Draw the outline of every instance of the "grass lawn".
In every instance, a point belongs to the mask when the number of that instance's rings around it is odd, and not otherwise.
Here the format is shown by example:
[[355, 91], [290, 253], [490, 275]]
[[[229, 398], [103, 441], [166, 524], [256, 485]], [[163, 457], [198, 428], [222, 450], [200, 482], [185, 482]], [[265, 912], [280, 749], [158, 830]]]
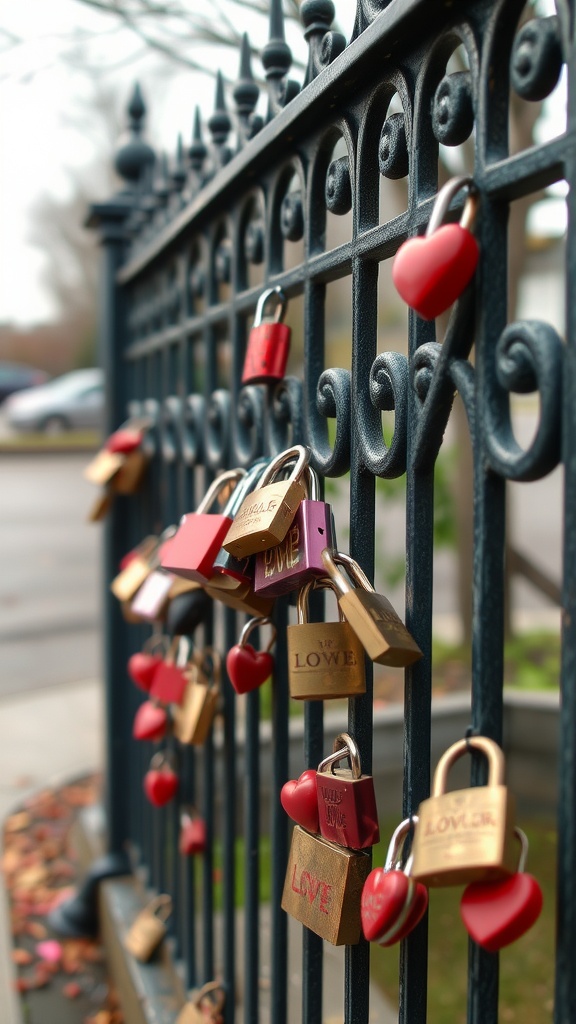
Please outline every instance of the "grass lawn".
[[36, 450], [69, 450], [90, 448], [95, 450], [102, 444], [102, 437], [98, 432], [86, 430], [79, 431], [65, 431], [53, 434], [41, 432], [15, 434], [11, 436], [0, 439], [0, 455], [4, 448], [11, 451], [18, 450], [26, 451], [31, 449]]

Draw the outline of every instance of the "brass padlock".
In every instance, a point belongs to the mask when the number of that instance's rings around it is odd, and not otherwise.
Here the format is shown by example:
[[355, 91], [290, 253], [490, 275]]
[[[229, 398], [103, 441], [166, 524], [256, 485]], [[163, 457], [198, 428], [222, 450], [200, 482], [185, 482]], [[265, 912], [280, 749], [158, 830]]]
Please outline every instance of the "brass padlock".
[[[427, 885], [437, 887], [464, 884], [478, 880], [497, 880], [514, 873], [517, 865], [517, 851], [514, 840], [514, 801], [504, 784], [504, 756], [500, 747], [486, 736], [471, 736], [452, 745], [439, 760], [434, 777], [431, 797], [422, 803], [418, 811], [419, 820], [414, 839], [412, 875], [414, 879]], [[487, 756], [489, 767], [489, 784], [446, 793], [448, 769], [470, 749], [479, 750]]]
[[299, 592], [297, 603], [298, 622], [287, 627], [287, 640], [290, 696], [295, 699], [319, 700], [356, 697], [366, 692], [364, 653], [362, 645], [340, 609], [340, 622], [308, 623], [308, 601], [311, 588], [325, 588], [337, 590], [330, 579], [321, 578], [307, 582]]
[[83, 472], [84, 478], [91, 483], [99, 485], [104, 485], [109, 483], [122, 466], [125, 460], [125, 454], [118, 452], [112, 452], [103, 447], [95, 456], [85, 468]]
[[181, 705], [173, 707], [174, 734], [181, 743], [195, 745], [204, 745], [218, 709], [220, 695], [220, 681], [221, 669], [220, 658], [217, 652], [207, 647], [191, 664], [187, 671], [188, 681]]
[[109, 483], [109, 487], [116, 493], [124, 495], [128, 495], [136, 492], [139, 488], [144, 478], [148, 466], [149, 460], [148, 456], [141, 450], [135, 450], [123, 456], [123, 462], [119, 469], [112, 477]]
[[[245, 498], [227, 534], [223, 544], [224, 549], [239, 559], [265, 550], [281, 543], [289, 530], [300, 504], [306, 497], [306, 491], [302, 479], [310, 458], [310, 449], [301, 445], [295, 445], [272, 460], [262, 475], [257, 488]], [[296, 462], [288, 480], [276, 480], [277, 474], [290, 462]]]
[[352, 851], [309, 833], [297, 825], [293, 831], [292, 839], [281, 905], [284, 910], [314, 932], [334, 945], [353, 945], [359, 942], [361, 935], [361, 918], [360, 911], [362, 890], [370, 869], [371, 862], [369, 854], [364, 851]]
[[233, 577], [224, 575], [217, 572], [204, 587], [205, 592], [213, 599], [237, 611], [245, 613], [251, 616], [267, 616], [271, 613], [274, 603], [274, 598], [260, 597], [253, 592], [249, 584], [240, 582]]
[[172, 901], [170, 896], [162, 894], [154, 898], [137, 916], [131, 926], [124, 940], [124, 946], [140, 963], [149, 961], [162, 941], [166, 933], [166, 922], [172, 910]]
[[115, 597], [122, 602], [130, 602], [157, 564], [155, 558], [159, 542], [156, 536], [148, 536], [137, 547], [127, 566], [116, 575], [110, 584], [110, 588]]
[[[327, 547], [321, 554], [327, 573], [339, 592], [338, 603], [369, 657], [375, 662], [392, 667], [406, 667], [423, 657], [422, 652], [387, 599], [376, 592], [358, 563], [347, 555], [340, 553], [335, 555]], [[350, 576], [358, 584], [354, 589], [338, 567], [338, 563], [344, 565]]]
[[213, 981], [207, 983], [191, 996], [190, 1001], [182, 1008], [175, 1024], [220, 1024], [223, 1020], [223, 1013], [225, 1002], [225, 987], [219, 982]]

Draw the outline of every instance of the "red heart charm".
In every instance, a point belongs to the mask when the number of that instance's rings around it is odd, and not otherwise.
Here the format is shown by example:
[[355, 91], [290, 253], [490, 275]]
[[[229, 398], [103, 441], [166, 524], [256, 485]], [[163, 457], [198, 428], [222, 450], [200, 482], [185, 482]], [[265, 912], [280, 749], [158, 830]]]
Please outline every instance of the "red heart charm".
[[178, 777], [174, 771], [168, 767], [164, 767], [159, 769], [151, 769], [147, 771], [144, 777], [143, 785], [145, 794], [152, 804], [159, 807], [168, 803], [176, 794], [178, 787]]
[[167, 715], [165, 709], [155, 704], [151, 701], [144, 701], [138, 709], [134, 718], [132, 735], [134, 739], [143, 740], [157, 740], [163, 738], [166, 732], [167, 722]]
[[493, 952], [500, 950], [522, 936], [535, 923], [541, 912], [543, 900], [542, 892], [536, 879], [531, 874], [517, 873], [510, 877], [498, 882], [480, 882], [472, 883], [465, 889], [461, 900], [460, 909], [463, 922], [472, 939], [486, 950]]
[[141, 430], [137, 430], [133, 428], [125, 427], [127, 428], [121, 428], [114, 432], [108, 439], [105, 445], [106, 450], [115, 453], [120, 453], [127, 454], [133, 451], [139, 447], [142, 441], [143, 434]]
[[134, 683], [147, 693], [150, 689], [156, 671], [162, 663], [162, 658], [156, 655], [149, 654], [145, 652], [137, 652], [128, 659], [127, 670], [130, 677]]
[[478, 244], [473, 234], [459, 224], [445, 224], [428, 236], [408, 239], [399, 249], [393, 262], [392, 277], [397, 291], [407, 304], [426, 320], [432, 320], [446, 310], [461, 294], [474, 275], [479, 256]]
[[392, 945], [405, 939], [416, 926], [424, 915], [428, 906], [428, 890], [424, 884], [417, 882], [413, 898], [405, 920], [392, 930], [392, 933], [388, 933], [388, 936], [384, 935], [385, 940], [377, 943], [383, 947], [387, 947]]
[[395, 869], [386, 871], [382, 866], [371, 871], [364, 884], [361, 900], [361, 919], [364, 936], [369, 941], [376, 941], [387, 933], [399, 919], [410, 892], [410, 880], [404, 872]]
[[187, 680], [182, 670], [172, 663], [166, 663], [162, 659], [154, 675], [150, 689], [150, 697], [165, 704], [173, 703], [180, 705], [187, 685]]
[[261, 685], [272, 675], [274, 667], [274, 658], [268, 651], [256, 651], [251, 644], [236, 644], [229, 650], [226, 660], [226, 666], [228, 674], [234, 688], [238, 694], [250, 692]]
[[298, 824], [309, 831], [315, 833], [319, 832], [319, 819], [317, 789], [316, 777], [318, 773], [313, 769], [308, 769], [301, 774], [298, 780], [290, 780], [282, 787], [280, 798], [282, 806], [288, 815]]
[[189, 818], [182, 823], [179, 838], [179, 852], [183, 855], [192, 855], [203, 853], [206, 848], [206, 825], [204, 819], [198, 818]]

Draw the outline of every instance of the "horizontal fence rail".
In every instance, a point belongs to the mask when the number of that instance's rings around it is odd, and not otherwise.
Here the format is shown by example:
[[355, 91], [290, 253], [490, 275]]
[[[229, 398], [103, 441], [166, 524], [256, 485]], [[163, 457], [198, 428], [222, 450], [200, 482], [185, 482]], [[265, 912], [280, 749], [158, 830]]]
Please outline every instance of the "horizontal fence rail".
[[[152, 461], [140, 494], [116, 499], [105, 528], [107, 577], [112, 578], [123, 555], [150, 533], [159, 534], [195, 507], [216, 473], [304, 443], [322, 480], [342, 477], [347, 501], [336, 508], [336, 529], [371, 580], [375, 573], [375, 536], [387, 517], [375, 480], [406, 477], [406, 624], [425, 656], [405, 671], [404, 798], [398, 817], [414, 813], [430, 791], [431, 671], [435, 465], [458, 392], [464, 409], [473, 464], [472, 731], [502, 742], [506, 511], [506, 481], [536, 481], [564, 463], [565, 489], [560, 761], [557, 976], [554, 1020], [560, 1024], [576, 1021], [576, 908], [571, 886], [576, 853], [575, 703], [576, 617], [576, 374], [574, 340], [572, 192], [567, 193], [566, 330], [562, 340], [547, 319], [516, 322], [508, 295], [509, 229], [516, 206], [557, 182], [574, 180], [573, 3], [559, 0], [554, 15], [527, 12], [517, 0], [462, 0], [458, 4], [411, 0], [359, 0], [352, 41], [331, 28], [335, 14], [331, 0], [304, 0], [299, 8], [310, 55], [303, 83], [292, 81], [280, 1], [270, 0], [270, 37], [260, 56], [267, 84], [264, 111], [245, 36], [230, 99], [218, 74], [214, 110], [205, 127], [196, 111], [192, 141], [167, 160], [156, 156], [143, 138], [145, 107], [138, 88], [129, 106], [130, 138], [118, 151], [116, 166], [126, 185], [111, 201], [93, 206], [89, 219], [103, 240], [102, 359], [106, 371], [110, 431], [129, 415], [149, 418], [144, 448]], [[239, 972], [243, 1020], [322, 1022], [323, 940], [303, 928], [302, 964], [288, 964], [288, 922], [280, 905], [288, 854], [289, 822], [276, 796], [289, 776], [289, 706], [285, 627], [295, 613], [286, 597], [275, 602], [276, 668], [270, 711], [273, 753], [270, 803], [260, 802], [263, 699], [258, 689], [240, 700], [224, 677], [222, 713], [202, 750], [173, 744], [180, 784], [178, 800], [162, 809], [150, 807], [141, 792], [152, 749], [131, 739], [132, 720], [142, 697], [126, 680], [126, 660], [149, 637], [149, 628], [125, 623], [115, 598], [105, 593], [109, 826], [112, 849], [131, 844], [153, 890], [172, 894], [175, 910], [169, 927], [188, 987], [221, 976], [228, 994], [223, 1018], [233, 1024]], [[382, 347], [380, 326], [392, 292], [388, 265], [404, 240], [426, 229], [439, 187], [454, 168], [472, 176], [478, 200], [475, 230], [482, 256], [475, 279], [446, 317], [428, 322], [409, 311], [399, 329], [408, 342], [403, 351]], [[279, 286], [287, 297], [294, 352], [287, 376], [275, 386], [240, 384], [247, 337], [262, 290]], [[529, 110], [552, 93], [562, 72], [567, 79], [567, 129], [551, 140], [512, 151], [509, 125], [516, 106]], [[399, 1020], [413, 1024], [427, 1020], [427, 920], [402, 945]], [[494, 1024], [498, 1019], [498, 958], [470, 943], [468, 1024]], [[346, 949], [341, 1011], [347, 1024], [369, 1021], [369, 944], [363, 940]], [[367, 692], [348, 702], [348, 728], [362, 751], [362, 770], [369, 775], [380, 753], [372, 748], [372, 663], [367, 660]], [[332, 746], [320, 701], [305, 705], [301, 769], [317, 766]], [[217, 606], [193, 642], [225, 652], [238, 640], [244, 617]], [[541, 413], [535, 436], [525, 450], [514, 439], [509, 401], [513, 393], [538, 392]], [[200, 861], [178, 854], [180, 807], [192, 803], [207, 823], [207, 850]], [[302, 1005], [288, 1017], [289, 977], [301, 971]], [[350, 312], [339, 324], [332, 310], [340, 295], [350, 295]], [[261, 878], [270, 875], [265, 923], [260, 906]], [[452, 202], [447, 219], [461, 217], [463, 191]], [[314, 598], [311, 616], [321, 619], [323, 605]], [[263, 956], [270, 965], [266, 987], [262, 983]], [[241, 872], [242, 915], [235, 895]], [[346, 366], [331, 366], [334, 350]]]

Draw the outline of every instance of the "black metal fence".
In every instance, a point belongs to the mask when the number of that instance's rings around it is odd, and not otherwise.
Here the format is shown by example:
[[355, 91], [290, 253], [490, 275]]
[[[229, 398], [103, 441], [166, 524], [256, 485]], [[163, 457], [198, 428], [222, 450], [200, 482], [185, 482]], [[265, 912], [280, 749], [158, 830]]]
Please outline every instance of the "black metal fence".
[[[570, 0], [556, 0], [556, 14], [523, 22], [525, 5], [517, 0], [461, 0], [459, 4], [412, 0], [359, 0], [352, 41], [331, 30], [334, 11], [331, 0], [304, 0], [299, 8], [310, 53], [304, 84], [292, 82], [280, 0], [270, 0], [270, 40], [261, 53], [269, 100], [265, 117], [255, 113], [259, 95], [246, 38], [229, 108], [220, 76], [206, 133], [196, 115], [193, 139], [168, 162], [156, 161], [142, 138], [144, 107], [138, 91], [130, 104], [131, 139], [119, 150], [117, 166], [127, 186], [91, 212], [103, 244], [102, 355], [108, 382], [110, 431], [130, 414], [143, 412], [154, 420], [145, 442], [152, 459], [147, 482], [137, 497], [117, 498], [106, 527], [106, 565], [111, 579], [123, 554], [150, 532], [158, 533], [194, 507], [217, 469], [248, 464], [299, 441], [311, 447], [313, 464], [323, 478], [349, 476], [349, 512], [350, 552], [373, 578], [375, 532], [387, 511], [376, 499], [375, 478], [406, 476], [406, 622], [425, 656], [405, 672], [404, 816], [429, 794], [430, 768], [434, 468], [457, 391], [465, 408], [473, 457], [474, 555], [471, 726], [501, 742], [502, 716], [506, 481], [534, 481], [564, 461], [565, 489], [562, 649], [556, 1023], [576, 1021], [576, 903], [572, 893], [576, 852], [576, 530], [576, 399], [573, 195], [567, 196], [566, 329], [563, 341], [545, 321], [514, 322], [508, 306], [509, 214], [513, 205], [574, 174], [574, 8]], [[111, 848], [131, 842], [149, 871], [150, 886], [174, 895], [173, 936], [190, 986], [211, 979], [219, 968], [231, 996], [239, 958], [235, 920], [235, 877], [243, 849], [243, 1020], [259, 1020], [259, 879], [263, 856], [269, 857], [271, 934], [270, 1021], [287, 1021], [287, 920], [279, 905], [287, 860], [288, 820], [276, 798], [264, 812], [259, 801], [261, 700], [258, 690], [244, 698], [242, 721], [233, 687], [223, 686], [223, 713], [203, 749], [179, 751], [180, 801], [199, 806], [208, 826], [208, 847], [200, 865], [178, 856], [178, 806], [154, 809], [141, 794], [151, 748], [131, 741], [131, 723], [140, 697], [126, 679], [126, 661], [147, 635], [144, 628], [125, 624], [115, 598], [106, 595], [106, 649], [109, 822]], [[424, 230], [451, 151], [467, 162], [480, 198], [476, 229], [482, 258], [474, 284], [455, 305], [445, 328], [407, 312], [408, 355], [380, 349], [379, 332], [388, 262], [405, 239]], [[302, 336], [302, 362], [277, 387], [239, 384], [247, 335], [262, 288], [279, 285], [292, 304], [294, 336]], [[511, 152], [509, 127], [514, 107], [538, 103], [552, 92], [565, 63], [568, 87], [566, 131], [547, 142]], [[289, 602], [276, 602], [276, 670], [270, 715], [273, 738], [272, 793], [276, 796], [288, 775], [289, 706], [285, 637]], [[401, 954], [400, 1021], [418, 1024], [426, 1019], [427, 928], [425, 920], [403, 945]], [[469, 1024], [487, 1024], [498, 1020], [498, 958], [470, 944]], [[343, 1005], [346, 1022], [368, 1022], [369, 944], [346, 947]], [[321, 1022], [322, 940], [303, 928], [303, 1022]], [[331, 299], [337, 282], [352, 294], [347, 370], [329, 365]], [[535, 437], [525, 451], [518, 446], [510, 423], [510, 393], [538, 391], [541, 413]], [[349, 729], [361, 747], [366, 773], [372, 758], [372, 665], [367, 663], [367, 694], [349, 702]], [[302, 768], [316, 766], [327, 751], [321, 702], [306, 705]], [[216, 608], [202, 640], [232, 646], [242, 623], [234, 611]], [[234, 998], [227, 999], [225, 1019], [234, 1021]], [[383, 420], [393, 421], [392, 436], [386, 441]], [[270, 835], [269, 853], [262, 849], [261, 836]], [[201, 917], [201, 939], [191, 923]], [[461, 213], [460, 196], [450, 218]]]

